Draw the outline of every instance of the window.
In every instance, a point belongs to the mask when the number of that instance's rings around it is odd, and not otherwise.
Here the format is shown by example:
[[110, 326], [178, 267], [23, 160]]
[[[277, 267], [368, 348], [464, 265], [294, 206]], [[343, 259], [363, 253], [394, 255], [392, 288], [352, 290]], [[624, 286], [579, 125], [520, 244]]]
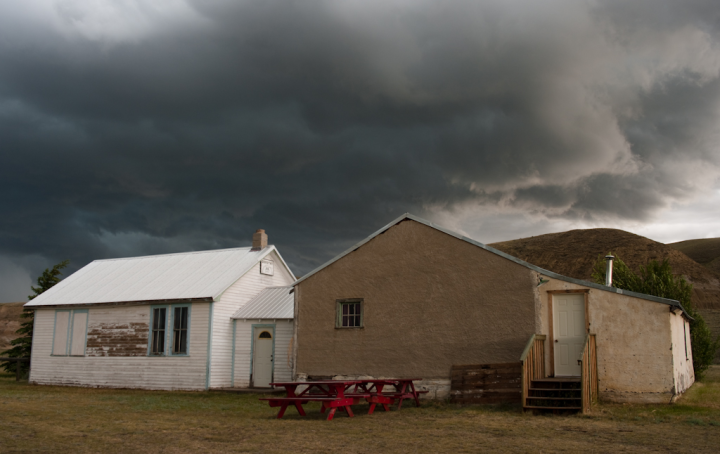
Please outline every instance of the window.
[[189, 307], [175, 307], [173, 321], [174, 319], [173, 340], [173, 354], [187, 354], [187, 337], [188, 315]]
[[152, 321], [153, 319], [152, 327], [151, 350], [151, 354], [156, 355], [162, 355], [165, 351], [165, 340], [166, 334], [165, 330], [166, 324], [166, 316], [167, 308], [163, 307], [161, 308], [153, 308], [152, 313]]
[[337, 300], [337, 309], [336, 328], [359, 328], [363, 327], [363, 299], [343, 299], [341, 300]]
[[88, 309], [74, 309], [72, 310], [57, 310], [55, 313], [55, 321], [52, 352], [52, 356], [85, 356], [85, 352], [87, 335], [88, 313]]
[[148, 355], [155, 356], [177, 356], [188, 355], [189, 324], [190, 316], [190, 305], [184, 304], [185, 305], [151, 306], [150, 339], [148, 349]]

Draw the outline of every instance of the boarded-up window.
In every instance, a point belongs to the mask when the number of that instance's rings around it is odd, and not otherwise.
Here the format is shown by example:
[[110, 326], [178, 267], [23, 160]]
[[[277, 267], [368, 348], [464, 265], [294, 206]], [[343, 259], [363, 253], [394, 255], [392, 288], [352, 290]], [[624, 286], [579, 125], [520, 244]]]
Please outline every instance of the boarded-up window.
[[88, 313], [84, 311], [80, 312], [78, 311], [74, 311], [72, 317], [72, 333], [70, 349], [70, 355], [75, 356], [85, 356], [86, 337], [87, 329]]
[[56, 310], [52, 355], [57, 356], [85, 356], [86, 338], [88, 319], [88, 311], [84, 309], [77, 310]]
[[55, 316], [55, 322], [53, 346], [52, 355], [67, 355], [68, 335], [71, 311], [56, 311]]

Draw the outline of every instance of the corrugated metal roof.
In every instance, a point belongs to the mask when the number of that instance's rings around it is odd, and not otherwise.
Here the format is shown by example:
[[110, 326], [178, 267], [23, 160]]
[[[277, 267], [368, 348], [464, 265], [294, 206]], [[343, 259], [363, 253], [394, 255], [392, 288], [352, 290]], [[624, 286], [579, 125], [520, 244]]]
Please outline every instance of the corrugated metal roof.
[[354, 251], [377, 236], [399, 223], [407, 219], [415, 221], [486, 250], [551, 278], [584, 286], [595, 289], [624, 295], [669, 305], [680, 308], [689, 319], [690, 317], [679, 301], [630, 291], [598, 284], [561, 275], [539, 267], [455, 232], [451, 231], [426, 220], [413, 215], [409, 213], [405, 213], [368, 237], [351, 247], [347, 250], [295, 281], [293, 287], [298, 284]]
[[[138, 257], [100, 260], [92, 262], [63, 280], [52, 288], [26, 304], [26, 307], [145, 301], [187, 299], [216, 299], [233, 283], [256, 265], [260, 260], [273, 251], [277, 252], [274, 246], [269, 246], [255, 252], [250, 247]], [[287, 266], [281, 258], [283, 266]]]
[[264, 289], [255, 297], [238, 310], [231, 318], [236, 319], [294, 319], [294, 296], [291, 292], [293, 289], [292, 285], [283, 287], [269, 287]]

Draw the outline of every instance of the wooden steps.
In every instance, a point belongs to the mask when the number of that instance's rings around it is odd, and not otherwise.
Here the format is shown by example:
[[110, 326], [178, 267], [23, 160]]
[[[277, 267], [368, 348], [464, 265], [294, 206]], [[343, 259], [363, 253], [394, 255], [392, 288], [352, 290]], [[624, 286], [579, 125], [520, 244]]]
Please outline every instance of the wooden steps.
[[536, 379], [531, 382], [525, 402], [523, 402], [523, 409], [536, 411], [571, 412], [581, 411], [582, 407], [581, 381], [579, 377], [568, 377], [566, 378], [552, 378]]

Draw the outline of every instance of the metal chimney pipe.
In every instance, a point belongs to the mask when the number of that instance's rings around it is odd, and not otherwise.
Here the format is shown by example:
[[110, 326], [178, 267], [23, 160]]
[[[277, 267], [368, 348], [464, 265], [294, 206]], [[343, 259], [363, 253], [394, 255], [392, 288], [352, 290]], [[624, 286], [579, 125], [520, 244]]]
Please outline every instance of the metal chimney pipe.
[[611, 255], [608, 255], [604, 258], [606, 258], [606, 276], [605, 285], [608, 286], [612, 286], [613, 278], [613, 261], [615, 257]]

